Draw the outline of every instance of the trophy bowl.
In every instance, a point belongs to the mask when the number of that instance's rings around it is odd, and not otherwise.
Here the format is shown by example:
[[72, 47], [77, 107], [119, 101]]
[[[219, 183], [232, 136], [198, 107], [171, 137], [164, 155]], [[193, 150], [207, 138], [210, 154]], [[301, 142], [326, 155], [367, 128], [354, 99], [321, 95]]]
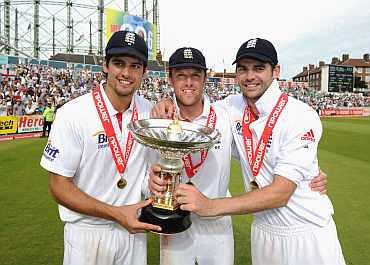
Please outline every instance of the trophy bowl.
[[157, 196], [153, 196], [153, 203], [142, 209], [139, 219], [140, 221], [157, 225], [162, 227], [161, 234], [169, 234], [178, 233], [186, 230], [191, 225], [190, 214], [188, 211], [184, 211], [179, 208], [179, 204], [176, 200], [173, 195], [176, 185], [181, 181], [181, 174], [184, 167], [182, 157], [188, 154], [210, 149], [215, 144], [219, 142], [220, 136], [219, 130], [192, 123], [183, 121], [163, 119], [144, 119], [130, 122], [128, 128], [132, 133], [136, 141], [144, 145], [159, 151], [160, 155], [159, 164], [161, 167], [160, 177], [168, 182], [162, 197]]

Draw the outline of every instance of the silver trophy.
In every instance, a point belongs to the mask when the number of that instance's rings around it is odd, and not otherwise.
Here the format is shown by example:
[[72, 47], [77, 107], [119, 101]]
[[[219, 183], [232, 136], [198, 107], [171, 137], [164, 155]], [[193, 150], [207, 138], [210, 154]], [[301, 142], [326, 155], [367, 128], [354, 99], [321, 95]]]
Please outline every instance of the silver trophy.
[[153, 203], [142, 209], [139, 219], [140, 221], [157, 225], [162, 227], [161, 233], [165, 234], [180, 233], [191, 226], [190, 213], [179, 208], [179, 204], [174, 197], [173, 193], [177, 184], [180, 182], [181, 174], [184, 166], [182, 159], [184, 155], [209, 149], [215, 144], [219, 142], [220, 134], [217, 129], [213, 129], [203, 126], [183, 121], [162, 119], [144, 119], [131, 122], [127, 128], [132, 132], [134, 137], [139, 143], [159, 151], [160, 155], [159, 165], [161, 166], [161, 172], [160, 177], [168, 182], [163, 197], [153, 196]]

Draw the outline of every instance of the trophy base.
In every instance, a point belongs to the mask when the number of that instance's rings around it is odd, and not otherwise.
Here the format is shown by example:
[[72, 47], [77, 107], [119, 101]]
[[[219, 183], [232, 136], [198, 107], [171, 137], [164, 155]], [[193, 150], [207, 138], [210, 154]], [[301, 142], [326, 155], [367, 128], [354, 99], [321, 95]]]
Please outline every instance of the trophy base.
[[158, 234], [171, 234], [183, 232], [191, 226], [190, 212], [182, 210], [179, 208], [173, 211], [153, 207], [153, 205], [149, 205], [141, 209], [141, 213], [138, 219], [142, 222], [148, 223], [160, 226], [163, 229]]

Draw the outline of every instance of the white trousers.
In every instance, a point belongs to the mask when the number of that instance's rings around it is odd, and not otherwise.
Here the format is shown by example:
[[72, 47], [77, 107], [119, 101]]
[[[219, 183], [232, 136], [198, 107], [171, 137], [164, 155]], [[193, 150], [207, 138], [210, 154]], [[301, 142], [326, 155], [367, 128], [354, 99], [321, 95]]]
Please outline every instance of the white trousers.
[[202, 219], [195, 215], [192, 215], [192, 224], [189, 229], [181, 233], [169, 235], [161, 235], [160, 240], [160, 246], [161, 250], [160, 261], [160, 265], [192, 265], [196, 264], [203, 265], [234, 265], [234, 243], [231, 217], [227, 216], [215, 219]]
[[251, 229], [251, 243], [252, 265], [296, 265], [300, 264], [309, 265], [345, 265], [345, 262], [337, 235], [337, 230], [334, 222], [332, 219], [325, 227], [321, 227], [311, 224], [295, 227], [297, 226], [285, 227], [269, 225], [254, 220]]
[[131, 234], [126, 230], [117, 224], [97, 225], [78, 224], [66, 223], [64, 229], [64, 265], [147, 265], [146, 234]]

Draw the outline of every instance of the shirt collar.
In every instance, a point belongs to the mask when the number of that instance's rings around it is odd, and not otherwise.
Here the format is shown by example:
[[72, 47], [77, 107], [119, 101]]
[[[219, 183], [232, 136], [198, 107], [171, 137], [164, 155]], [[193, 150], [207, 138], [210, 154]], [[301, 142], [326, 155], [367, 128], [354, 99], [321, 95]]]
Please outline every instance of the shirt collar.
[[208, 118], [210, 111], [210, 105], [211, 107], [209, 97], [206, 95], [204, 95], [203, 98], [203, 110], [200, 116], [195, 119], [204, 118]]
[[[208, 96], [207, 95], [203, 95], [203, 100], [202, 98], [203, 104], [203, 108], [202, 112], [199, 116], [194, 119], [194, 121], [204, 118], [208, 118], [208, 116], [210, 112], [210, 101]], [[175, 98], [174, 96], [175, 104], [177, 107], [178, 108], [176, 96]], [[181, 116], [180, 112], [179, 115], [180, 115], [179, 119], [181, 120], [184, 120]]]
[[[118, 112], [113, 106], [110, 101], [106, 93], [104, 88], [105, 82], [106, 81], [102, 81], [100, 84], [100, 89], [101, 89], [104, 100], [105, 103], [109, 114], [111, 117], [115, 116]], [[129, 107], [125, 112], [127, 111], [132, 112], [133, 110], [135, 100], [136, 96], [136, 90], [133, 96]]]
[[282, 93], [279, 88], [279, 86], [277, 80], [273, 80], [273, 81], [270, 86], [265, 92], [257, 101], [255, 105], [258, 111], [258, 115], [261, 117], [268, 115], [269, 115], [272, 110], [276, 104], [276, 103], [278, 99]]

